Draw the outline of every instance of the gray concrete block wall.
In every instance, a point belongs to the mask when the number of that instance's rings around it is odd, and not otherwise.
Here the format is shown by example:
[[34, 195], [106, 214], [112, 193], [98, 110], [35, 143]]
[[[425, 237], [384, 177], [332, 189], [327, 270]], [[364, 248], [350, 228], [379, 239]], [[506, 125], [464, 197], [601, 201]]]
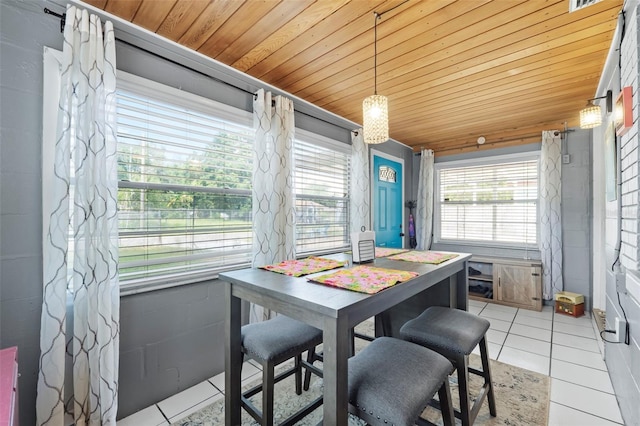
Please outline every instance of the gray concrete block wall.
[[[640, 384], [640, 304], [634, 299], [622, 293], [620, 299], [630, 325], [630, 344], [605, 343], [605, 360], [625, 424], [630, 425], [640, 424]], [[623, 313], [618, 303], [614, 275], [610, 272], [607, 276], [607, 299], [606, 312], [608, 328], [612, 327], [614, 317], [623, 318]]]
[[0, 0], [0, 61], [1, 65], [0, 90], [0, 347], [18, 346], [20, 415], [21, 424], [35, 424], [35, 401], [39, 354], [39, 335], [42, 298], [41, 150], [42, 112], [42, 65], [43, 45], [61, 49], [62, 39], [59, 29], [59, 20], [46, 16], [41, 12], [48, 2]]
[[590, 312], [592, 305], [592, 291], [591, 250], [592, 198], [591, 153], [590, 132], [586, 130], [575, 129], [568, 133], [564, 142], [564, 152], [570, 156], [570, 163], [562, 165], [562, 197], [561, 204], [562, 208], [563, 256], [563, 281], [565, 290], [585, 295], [585, 309]]
[[[619, 231], [622, 237], [622, 247], [620, 259], [623, 269], [640, 271], [640, 257], [638, 251], [638, 240], [640, 236], [640, 219], [638, 215], [638, 190], [640, 179], [638, 172], [638, 158], [639, 140], [637, 119], [639, 104], [637, 87], [640, 80], [638, 58], [640, 47], [637, 2], [626, 14], [626, 29], [622, 41], [620, 62], [622, 66], [620, 70], [601, 77], [601, 81], [608, 82], [608, 88], [612, 89], [615, 97], [620, 86], [633, 86], [633, 106], [635, 121], [633, 127], [617, 141], [621, 148], [621, 181], [620, 196], [622, 207], [618, 208], [617, 201], [607, 203], [605, 224], [607, 237], [605, 248], [608, 265], [612, 265], [616, 257], [615, 246]], [[614, 273], [609, 269], [606, 275], [606, 314], [608, 327], [612, 328], [615, 318], [624, 318], [625, 312], [630, 326], [630, 344], [605, 343], [605, 359], [625, 424], [633, 425], [640, 424], [640, 346], [640, 301], [623, 292], [618, 293], [616, 286]], [[618, 229], [618, 216], [622, 216], [621, 229]]]
[[224, 319], [225, 305], [223, 282], [211, 281], [123, 297], [121, 305], [120, 373], [119, 417], [124, 417], [224, 371]]

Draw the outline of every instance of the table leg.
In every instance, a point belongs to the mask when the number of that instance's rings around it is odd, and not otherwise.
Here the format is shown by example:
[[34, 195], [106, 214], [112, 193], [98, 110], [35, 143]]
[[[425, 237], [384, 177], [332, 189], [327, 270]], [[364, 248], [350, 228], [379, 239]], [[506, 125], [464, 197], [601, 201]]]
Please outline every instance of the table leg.
[[227, 308], [225, 315], [225, 426], [235, 426], [241, 424], [241, 355], [241, 300], [232, 295], [232, 284], [225, 282], [225, 295]]
[[324, 322], [323, 333], [323, 383], [324, 389], [323, 412], [323, 425], [342, 426], [348, 424], [348, 394], [347, 390], [348, 380], [348, 362], [350, 346], [350, 335], [346, 319], [326, 318]]
[[463, 265], [463, 269], [450, 277], [451, 299], [451, 307], [463, 310], [468, 311], [468, 263], [466, 260]]

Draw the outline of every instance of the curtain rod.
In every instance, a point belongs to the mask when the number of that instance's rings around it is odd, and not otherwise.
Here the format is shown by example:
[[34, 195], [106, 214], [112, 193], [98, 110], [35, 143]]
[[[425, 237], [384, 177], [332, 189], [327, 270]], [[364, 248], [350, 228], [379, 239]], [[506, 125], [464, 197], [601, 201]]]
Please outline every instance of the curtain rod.
[[[492, 145], [501, 145], [499, 144], [515, 141], [521, 139], [528, 139], [536, 137], [540, 137], [541, 133], [534, 134], [525, 134], [514, 137], [503, 139], [497, 140], [492, 142], [488, 141], [484, 144], [485, 146]], [[474, 147], [476, 148], [480, 147], [478, 145], [466, 144], [458, 144], [444, 149], [433, 152], [440, 152], [455, 151]], [[554, 130], [555, 136], [568, 134], [577, 130], [573, 129], [566, 129], [564, 130]], [[416, 156], [422, 154], [419, 152], [413, 152]], [[424, 148], [424, 146], [420, 146], [420, 150]]]
[[59, 14], [50, 10], [51, 9], [45, 8], [44, 9], [44, 13], [47, 14], [52, 15], [60, 19], [60, 33], [64, 32], [64, 28], [66, 23], [66, 15], [64, 14]]
[[[183, 64], [146, 49], [140, 47], [119, 38], [115, 36], [115, 40], [119, 42], [147, 53], [193, 72], [206, 77], [249, 95], [255, 96], [255, 93], [234, 85], [228, 82], [198, 70], [184, 66]], [[348, 131], [353, 131], [353, 129], [343, 127], [331, 122], [302, 111], [294, 110], [294, 112], [317, 120], [330, 125], [341, 128]], [[64, 32], [64, 28], [66, 24], [66, 14], [59, 14], [47, 8], [44, 8], [44, 13], [50, 15], [54, 16], [60, 19], [60, 26], [61, 32]]]

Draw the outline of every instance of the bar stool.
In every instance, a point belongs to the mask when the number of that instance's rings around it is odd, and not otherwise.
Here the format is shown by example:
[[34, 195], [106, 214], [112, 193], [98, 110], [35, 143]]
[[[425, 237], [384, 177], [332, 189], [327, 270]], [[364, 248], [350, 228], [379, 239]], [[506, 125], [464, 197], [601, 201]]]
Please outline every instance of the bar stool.
[[[456, 410], [455, 415], [461, 419], [463, 426], [471, 426], [475, 420], [485, 398], [488, 397], [489, 409], [491, 416], [496, 417], [495, 400], [491, 378], [486, 338], [486, 333], [490, 325], [489, 321], [476, 315], [460, 310], [435, 306], [428, 308], [416, 318], [405, 323], [400, 330], [401, 337], [406, 340], [434, 350], [447, 358], [453, 363], [457, 370], [460, 401], [460, 413]], [[472, 408], [469, 403], [468, 376], [469, 372], [484, 377], [484, 383]], [[469, 367], [468, 362], [469, 355], [479, 343], [482, 363], [482, 371]]]
[[349, 411], [369, 424], [375, 426], [408, 426], [416, 424], [433, 424], [419, 417], [438, 391], [444, 425], [456, 425], [452, 405], [448, 377], [454, 368], [446, 358], [431, 350], [399, 339], [388, 337], [381, 337], [376, 339], [348, 361], [348, 381]]
[[[241, 399], [242, 407], [262, 426], [272, 426], [274, 421], [273, 405], [274, 401], [274, 384], [295, 373], [295, 380], [296, 394], [300, 395], [302, 391], [302, 367], [313, 372], [321, 377], [322, 371], [311, 364], [317, 359], [315, 355], [315, 347], [322, 342], [322, 331], [309, 325], [282, 315], [278, 315], [270, 320], [246, 325], [241, 328], [242, 350], [244, 354], [260, 363], [262, 367], [262, 383], [242, 393]], [[293, 425], [322, 404], [322, 397], [319, 397], [286, 419], [281, 425]], [[274, 376], [274, 367], [278, 365], [294, 357], [294, 366]], [[262, 391], [262, 412], [248, 399]], [[308, 350], [308, 357], [306, 361], [302, 361], [302, 354]], [[308, 391], [308, 382], [303, 389]]]

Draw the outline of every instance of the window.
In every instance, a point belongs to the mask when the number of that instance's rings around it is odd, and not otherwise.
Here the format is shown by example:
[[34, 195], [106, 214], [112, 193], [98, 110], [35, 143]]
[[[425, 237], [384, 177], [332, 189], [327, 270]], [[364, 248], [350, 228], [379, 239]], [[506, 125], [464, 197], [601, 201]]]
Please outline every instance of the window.
[[118, 82], [118, 148], [120, 281], [128, 283], [171, 275], [175, 283], [183, 276], [191, 280], [200, 273], [249, 262], [251, 249], [251, 203], [252, 145], [254, 137], [250, 114], [132, 76], [125, 76], [124, 80]]
[[294, 158], [295, 170], [294, 181], [296, 201], [296, 235], [297, 243], [296, 248], [298, 255], [324, 251], [334, 251], [349, 247], [349, 209], [350, 146], [338, 143], [296, 128], [296, 138], [294, 150]]
[[538, 160], [536, 155], [527, 155], [495, 157], [482, 163], [458, 162], [436, 164], [437, 178], [436, 188], [437, 194], [435, 210], [437, 241], [453, 243], [477, 243], [507, 246], [535, 245], [537, 241]]
[[[250, 113], [119, 71], [117, 85], [119, 262], [120, 283], [126, 286], [173, 285], [211, 277], [214, 272], [250, 265], [252, 243], [252, 147], [254, 139], [253, 118]], [[349, 196], [350, 146], [296, 128], [297, 139], [294, 143], [295, 167], [294, 173], [297, 215], [297, 251], [300, 256], [337, 251], [349, 247]], [[43, 176], [52, 175], [59, 85], [60, 52], [45, 48], [45, 78], [49, 79], [43, 94], [44, 109], [52, 112], [43, 116]], [[43, 217], [43, 229], [48, 229], [47, 217]], [[43, 183], [43, 194], [48, 190], [46, 178]]]
[[[254, 133], [251, 114], [143, 79], [119, 71], [117, 113], [118, 121], [118, 145], [120, 281], [124, 284], [163, 282], [170, 276], [173, 283], [194, 281], [215, 271], [250, 265], [252, 243], [252, 210], [251, 206], [252, 152]], [[349, 247], [348, 223], [350, 146], [296, 128], [296, 139], [294, 143], [294, 177], [297, 217], [297, 251], [299, 255], [335, 251]]]

